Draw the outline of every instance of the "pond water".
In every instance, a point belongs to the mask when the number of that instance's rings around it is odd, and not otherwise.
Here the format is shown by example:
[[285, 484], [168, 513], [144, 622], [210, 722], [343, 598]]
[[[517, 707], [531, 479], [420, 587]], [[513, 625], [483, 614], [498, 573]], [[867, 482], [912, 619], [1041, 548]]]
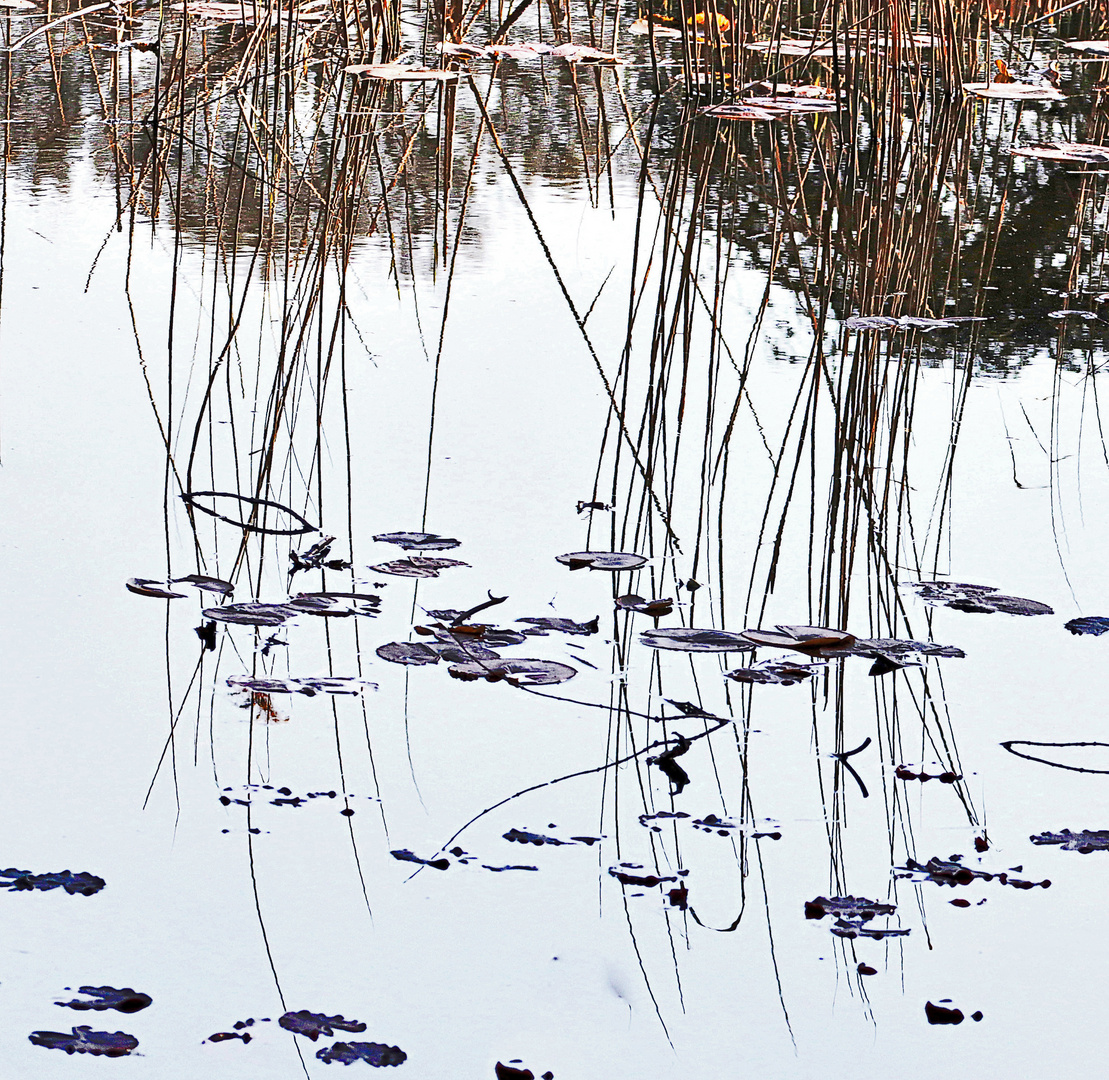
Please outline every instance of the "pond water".
[[[199, 3], [182, 15], [141, 4], [14, 8], [4, 18], [0, 297], [0, 460], [4, 659], [0, 996], [4, 1075], [281, 1078], [381, 1067], [424, 1080], [460, 1077], [781, 1077], [1100, 1076], [1101, 921], [1109, 873], [1109, 740], [1101, 697], [1109, 608], [1109, 458], [1102, 430], [1107, 182], [1099, 160], [1012, 155], [1030, 144], [1100, 144], [1106, 131], [1100, 54], [1068, 53], [1059, 39], [1100, 36], [1094, 16], [995, 33], [960, 23], [963, 72], [979, 79], [993, 54], [1030, 85], [1056, 57], [1066, 99], [993, 100], [950, 85], [951, 55], [853, 42], [855, 62], [736, 50], [691, 42], [718, 85], [783, 69], [794, 84], [851, 85], [839, 109], [754, 122], [701, 115], [680, 39], [631, 33], [635, 8], [528, 6], [506, 34], [513, 43], [591, 42], [626, 62], [596, 65], [550, 53], [452, 61], [451, 74], [408, 82], [343, 70], [364, 60], [438, 64], [436, 12], [304, 4], [295, 23]], [[466, 41], [489, 43], [511, 12], [474, 6]], [[725, 31], [772, 17], [736, 6]]]

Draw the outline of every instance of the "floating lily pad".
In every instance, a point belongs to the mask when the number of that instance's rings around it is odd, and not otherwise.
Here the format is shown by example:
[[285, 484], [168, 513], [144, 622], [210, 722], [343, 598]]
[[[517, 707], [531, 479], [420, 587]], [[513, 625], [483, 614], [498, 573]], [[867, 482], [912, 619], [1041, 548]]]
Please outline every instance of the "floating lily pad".
[[576, 669], [566, 664], [540, 659], [498, 659], [482, 661], [474, 660], [453, 663], [448, 670], [451, 677], [466, 681], [471, 681], [482, 678], [490, 682], [503, 681], [520, 686], [555, 685], [569, 680], [577, 674]]
[[72, 873], [68, 870], [42, 874], [34, 874], [28, 871], [9, 868], [0, 871], [0, 888], [6, 888], [11, 891], [50, 891], [57, 888], [61, 888], [70, 895], [80, 895], [91, 896], [103, 889], [106, 883], [103, 879], [86, 872]]
[[409, 578], [437, 578], [441, 570], [453, 567], [471, 565], [462, 561], [450, 559], [414, 556], [409, 558], [371, 566], [370, 569], [379, 573]]
[[262, 626], [278, 626], [291, 618], [304, 613], [304, 609], [287, 604], [273, 604], [249, 602], [203, 609], [202, 614], [206, 618], [225, 623]]
[[[680, 29], [660, 23], [656, 20], [653, 29], [653, 35], [657, 40], [666, 39], [681, 39], [682, 33]], [[637, 36], [650, 36], [652, 32], [649, 18], [638, 18], [628, 26], [628, 33]]]
[[467, 643], [465, 647], [459, 644], [454, 645], [441, 642], [429, 643], [418, 642], [408, 643], [393, 642], [379, 647], [375, 652], [379, 657], [390, 662], [414, 666], [423, 666], [445, 660], [463, 663], [473, 660], [500, 660], [499, 654], [477, 643]]
[[677, 627], [649, 630], [640, 635], [640, 643], [652, 648], [688, 652], [720, 653], [725, 652], [751, 652], [755, 646], [741, 633], [721, 630]]
[[353, 614], [373, 617], [380, 613], [381, 599], [377, 594], [328, 590], [319, 592], [303, 593], [287, 602], [288, 606], [314, 614], [330, 615]]
[[811, 113], [833, 113], [838, 111], [838, 104], [827, 96], [794, 95], [783, 95], [763, 97], [744, 97], [734, 102], [708, 106], [699, 110], [700, 115], [717, 119], [745, 121], [770, 121], [795, 115]]
[[780, 662], [766, 662], [751, 666], [738, 668], [725, 673], [725, 677], [734, 681], [753, 684], [768, 684], [791, 685], [812, 677], [818, 670], [817, 665], [802, 665], [784, 661]]
[[345, 73], [366, 78], [392, 82], [429, 82], [452, 83], [459, 81], [459, 73], [455, 71], [436, 69], [414, 64], [391, 63], [381, 64], [357, 64], [344, 67]]
[[588, 622], [580, 623], [565, 618], [533, 617], [524, 617], [515, 621], [529, 624], [540, 630], [553, 630], [570, 635], [587, 636], [599, 633], [599, 617], [596, 617]]
[[958, 1009], [934, 1004], [929, 1000], [925, 1006], [926, 1017], [930, 1025], [957, 1025], [962, 1023], [965, 1018], [964, 1013]]
[[1102, 165], [1109, 164], [1109, 147], [1093, 144], [1062, 142], [1053, 142], [1040, 144], [1029, 144], [1024, 146], [1011, 148], [1010, 153], [1015, 156], [1029, 157], [1051, 161], [1075, 164]]
[[80, 986], [78, 992], [85, 997], [63, 1002], [55, 1002], [56, 1005], [82, 1011], [103, 1011], [111, 1009], [126, 1014], [136, 1013], [152, 1005], [152, 998], [147, 994], [138, 992], [131, 988], [118, 989], [108, 986]]
[[503, 835], [503, 839], [512, 842], [537, 846], [573, 846], [577, 844], [584, 844], [589, 847], [600, 841], [601, 837], [585, 836], [575, 836], [565, 840], [548, 835], [512, 828]]
[[840, 918], [848, 918], [869, 921], [878, 916], [889, 916], [895, 913], [897, 905], [853, 896], [828, 898], [821, 896], [805, 903], [804, 908], [805, 919], [818, 920], [830, 915]]
[[434, 550], [448, 550], [460, 546], [461, 541], [453, 538], [443, 537], [436, 534], [417, 532], [395, 532], [374, 535], [374, 541], [394, 544], [405, 550], [425, 551]]
[[[272, 535], [298, 535], [319, 530], [300, 514], [288, 507], [271, 500], [224, 492], [200, 491], [182, 493], [181, 497], [190, 508], [250, 532]], [[280, 527], [276, 525], [259, 525], [255, 519], [259, 516], [272, 515], [278, 518]], [[242, 515], [244, 508], [250, 508], [253, 512], [246, 519]], [[290, 517], [292, 521], [281, 522], [281, 516]], [[221, 512], [225, 503], [229, 504], [225, 512]], [[233, 5], [238, 11], [240, 5]]]
[[873, 315], [871, 316], [853, 316], [845, 319], [843, 324], [846, 328], [854, 330], [904, 330], [915, 329], [925, 332], [959, 326], [964, 324], [987, 321], [986, 317], [966, 316], [951, 316], [936, 318], [917, 316], [907, 316], [897, 317]]
[[926, 603], [945, 606], [957, 610], [973, 613], [1000, 613], [1027, 616], [1055, 614], [1050, 606], [1037, 601], [1001, 594], [993, 587], [945, 581], [921, 581], [907, 583]]
[[92, 1031], [89, 1026], [75, 1026], [70, 1034], [48, 1031], [33, 1031], [29, 1037], [30, 1041], [35, 1045], [47, 1048], [63, 1050], [68, 1054], [80, 1053], [96, 1056], [119, 1057], [128, 1055], [140, 1045], [135, 1037], [123, 1032]]
[[335, 677], [331, 676], [294, 678], [259, 678], [243, 676], [232, 676], [227, 679], [227, 685], [235, 689], [267, 694], [296, 693], [308, 696], [314, 696], [318, 693], [355, 695], [361, 692], [363, 688], [377, 689], [376, 684], [356, 677]]
[[1093, 616], [1071, 619], [1064, 624], [1065, 628], [1073, 634], [1099, 636], [1109, 631], [1109, 618]]
[[171, 590], [166, 584], [153, 579], [131, 578], [126, 581], [125, 586], [130, 592], [148, 597], [164, 599], [185, 598], [187, 594]]
[[445, 41], [440, 43], [436, 47], [444, 56], [456, 59], [479, 59], [491, 55], [485, 47], [463, 42], [459, 43]]
[[348, 1043], [337, 1042], [316, 1052], [317, 1059], [329, 1064], [335, 1060], [347, 1066], [357, 1061], [363, 1061], [374, 1067], [400, 1066], [407, 1058], [407, 1054], [398, 1047], [375, 1043], [359, 1042]]
[[1020, 82], [1003, 82], [995, 81], [988, 83], [967, 83], [962, 85], [964, 91], [977, 97], [993, 100], [1022, 101], [1065, 101], [1069, 95], [1048, 84]]
[[663, 617], [672, 613], [674, 604], [673, 599], [646, 599], [635, 594], [630, 594], [616, 598], [615, 605], [622, 610], [629, 610], [655, 618]]
[[173, 586], [179, 584], [188, 584], [204, 591], [225, 595], [231, 595], [235, 587], [229, 582], [216, 578], [198, 574], [192, 574], [167, 581], [154, 579], [133, 578], [126, 581], [126, 589], [139, 595], [168, 599], [187, 597], [186, 593], [176, 591]]
[[555, 560], [573, 570], [588, 568], [592, 570], [617, 571], [636, 569], [646, 564], [647, 558], [637, 554], [618, 552], [606, 552], [585, 551], [558, 555]]
[[321, 1036], [333, 1036], [335, 1030], [361, 1034], [368, 1026], [363, 1022], [345, 1019], [342, 1015], [328, 1017], [324, 1014], [315, 1014], [305, 1010], [294, 1012], [287, 1012], [279, 1018], [278, 1023], [284, 1029], [306, 1037], [315, 1042]]
[[855, 637], [845, 631], [822, 627], [802, 626], [777, 626], [776, 632], [760, 630], [744, 630], [741, 636], [756, 646], [786, 648], [809, 653], [822, 649], [839, 649], [850, 648], [856, 641]]
[[1030, 841], [1036, 845], [1058, 845], [1062, 850], [1075, 851], [1083, 854], [1109, 850], [1109, 830], [1090, 831], [1086, 830], [1076, 833], [1064, 828], [1060, 833], [1045, 832], [1041, 834], [1030, 836]]

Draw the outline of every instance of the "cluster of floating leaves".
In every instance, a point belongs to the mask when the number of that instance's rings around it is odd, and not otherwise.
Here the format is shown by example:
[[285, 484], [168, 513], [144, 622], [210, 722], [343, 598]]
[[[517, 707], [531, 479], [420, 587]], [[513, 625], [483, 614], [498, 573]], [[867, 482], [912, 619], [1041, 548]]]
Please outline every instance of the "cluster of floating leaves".
[[316, 1058], [328, 1064], [336, 1061], [347, 1066], [357, 1061], [364, 1061], [369, 1065], [375, 1067], [400, 1066], [407, 1058], [407, 1054], [398, 1047], [384, 1044], [365, 1042], [336, 1042], [332, 1046], [323, 1048], [316, 1053]]
[[1060, 833], [1045, 832], [1029, 838], [1034, 845], [1058, 845], [1062, 850], [1075, 851], [1083, 854], [1109, 850], [1109, 830], [1083, 830], [1076, 833], [1064, 828]]
[[830, 930], [834, 935], [849, 939], [864, 937], [879, 940], [891, 937], [905, 937], [911, 932], [906, 928], [877, 928], [866, 925], [878, 916], [889, 917], [896, 913], [896, 905], [853, 896], [828, 898], [821, 896], [804, 903], [805, 919], [820, 920], [829, 914], [834, 918]]
[[[739, 827], [735, 822], [721, 818], [712, 812], [699, 819], [693, 818], [691, 814], [681, 811], [659, 811], [654, 813], [644, 813], [639, 815], [640, 824], [654, 832], [662, 832], [662, 827], [657, 822], [666, 820], [679, 821], [688, 820], [694, 830], [725, 837], [732, 836]], [[781, 839], [781, 832], [776, 830], [750, 831], [751, 839], [767, 839], [777, 840]]]
[[530, 831], [513, 828], [503, 835], [503, 839], [512, 842], [537, 846], [568, 846], [578, 844], [589, 846], [599, 842], [601, 838], [592, 836], [573, 836], [566, 840], [544, 834], [535, 833]]
[[186, 598], [189, 594], [175, 590], [174, 586], [183, 584], [190, 585], [199, 590], [229, 596], [235, 591], [233, 584], [221, 579], [198, 574], [192, 574], [181, 577], [164, 580], [141, 578], [137, 577], [129, 579], [125, 584], [128, 590], [138, 595], [164, 599]]
[[[108, 986], [97, 986], [86, 985], [79, 987], [77, 992], [85, 996], [67, 1001], [57, 1001], [56, 1005], [80, 1011], [105, 1011], [110, 1009], [127, 1014], [137, 1013], [153, 1004], [150, 995], [136, 991], [130, 987], [119, 989]], [[66, 986], [67, 991], [73, 992]]]
[[954, 855], [947, 859], [931, 858], [924, 864], [908, 858], [905, 866], [894, 868], [899, 872], [896, 876], [917, 881], [930, 881], [942, 885], [959, 886], [971, 884], [974, 880], [991, 881], [996, 880], [1001, 884], [1024, 890], [1040, 887], [1048, 888], [1052, 883], [1047, 879], [1037, 882], [1013, 877], [1007, 872], [994, 873], [975, 869], [962, 865], [961, 856]]
[[64, 1050], [68, 1054], [88, 1054], [96, 1056], [119, 1057], [129, 1055], [139, 1044], [137, 1039], [132, 1035], [122, 1032], [93, 1031], [89, 1026], [75, 1026], [70, 1033], [64, 1033], [49, 1031], [33, 1031], [28, 1038], [32, 1044], [50, 1049]]
[[[963, 1022], [965, 1015], [960, 1009], [945, 1007], [951, 1004], [950, 999], [941, 999], [945, 1004], [934, 1004], [930, 1001], [926, 1002], [925, 1012], [928, 1023], [934, 1025], [957, 1025]], [[971, 1019], [976, 1022], [980, 1022], [985, 1015], [980, 1011], [976, 1011], [971, 1014]]]
[[699, 110], [700, 115], [715, 119], [759, 122], [788, 118], [794, 115], [816, 113], [834, 113], [838, 111], [838, 104], [827, 88], [807, 85], [797, 86], [778, 84], [757, 84], [749, 89], [758, 91], [733, 102], [707, 106]]
[[[495, 1068], [495, 1080], [535, 1080], [535, 1075], [530, 1069], [514, 1067], [523, 1063], [518, 1059], [514, 1059], [507, 1065], [497, 1061]], [[554, 1080], [554, 1073], [546, 1070], [541, 1076], [540, 1080]]]
[[229, 624], [261, 626], [279, 626], [292, 618], [305, 614], [323, 617], [347, 617], [352, 615], [375, 616], [380, 613], [381, 600], [377, 595], [357, 592], [326, 591], [313, 593], [302, 593], [286, 601], [278, 603], [248, 602], [203, 609], [202, 613], [205, 618]]
[[999, 613], [1025, 616], [1048, 615], [1054, 614], [1053, 609], [1047, 605], [1037, 601], [1002, 594], [994, 587], [946, 581], [921, 581], [907, 583], [927, 604], [938, 605], [969, 613]]
[[941, 784], [952, 784], [962, 779], [962, 775], [949, 770], [945, 770], [941, 772], [932, 774], [922, 770], [916, 771], [904, 765], [898, 765], [894, 771], [895, 777], [902, 780], [926, 782], [934, 779], [939, 780]]
[[360, 1033], [368, 1030], [365, 1022], [345, 1019], [342, 1015], [332, 1016], [312, 1013], [306, 1010], [296, 1012], [290, 1011], [280, 1016], [278, 1023], [284, 1029], [306, 1037], [315, 1043], [321, 1035], [332, 1037], [336, 1030], [352, 1033]]
[[644, 869], [640, 864], [622, 863], [609, 868], [608, 873], [623, 885], [650, 888], [666, 883], [677, 883], [689, 875], [689, 870], [678, 870], [675, 875], [667, 876], [652, 874], [633, 873], [632, 871], [640, 871]]
[[454, 567], [467, 567], [471, 565], [461, 560], [420, 556], [412, 556], [406, 559], [395, 560], [370, 566], [371, 570], [381, 574], [418, 579], [437, 578], [442, 570]]
[[61, 887], [69, 895], [81, 895], [90, 896], [102, 890], [106, 884], [103, 879], [87, 872], [72, 873], [68, 870], [41, 874], [35, 874], [29, 871], [8, 868], [0, 871], [0, 888], [6, 888], [10, 891], [50, 891]]
[[616, 552], [583, 551], [563, 554], [556, 556], [556, 561], [569, 567], [570, 571], [586, 569], [615, 572], [638, 569], [647, 563], [646, 557], [632, 553]]
[[420, 532], [403, 532], [398, 532], [379, 534], [373, 536], [374, 541], [388, 543], [398, 546], [407, 551], [415, 551], [448, 550], [458, 547], [462, 543], [458, 539], [445, 537], [436, 534]]

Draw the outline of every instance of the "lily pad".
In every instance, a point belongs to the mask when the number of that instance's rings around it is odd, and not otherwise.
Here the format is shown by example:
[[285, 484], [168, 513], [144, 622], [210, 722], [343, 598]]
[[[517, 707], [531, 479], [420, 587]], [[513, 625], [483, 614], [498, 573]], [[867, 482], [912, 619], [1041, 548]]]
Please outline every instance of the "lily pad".
[[674, 604], [673, 599], [646, 599], [635, 594], [629, 594], [617, 598], [615, 602], [617, 608], [628, 610], [655, 618], [663, 617], [672, 613]]
[[1109, 618], [1093, 616], [1071, 619], [1064, 624], [1065, 628], [1073, 634], [1099, 636], [1109, 631]]
[[1030, 836], [1030, 841], [1036, 845], [1058, 845], [1062, 850], [1075, 851], [1085, 855], [1096, 851], [1109, 851], [1109, 830], [1090, 831], [1086, 830], [1076, 833], [1064, 828], [1060, 833], [1045, 832], [1041, 834]]
[[48, 1031], [33, 1031], [29, 1037], [32, 1044], [47, 1048], [63, 1050], [68, 1054], [80, 1053], [96, 1056], [119, 1057], [128, 1055], [140, 1044], [135, 1037], [123, 1032], [92, 1031], [89, 1026], [75, 1026], [70, 1034]]
[[786, 648], [809, 653], [822, 649], [846, 649], [855, 644], [856, 638], [848, 632], [829, 628], [806, 626], [787, 626], [777, 626], [776, 632], [760, 630], [744, 630], [741, 636], [756, 646]]
[[[298, 535], [319, 530], [300, 514], [288, 507], [271, 500], [225, 492], [209, 491], [183, 492], [181, 497], [190, 508], [250, 532], [272, 535]], [[257, 524], [256, 517], [276, 515], [282, 527]], [[241, 515], [247, 507], [253, 511], [247, 519]], [[292, 521], [280, 522], [282, 516], [289, 517]], [[225, 503], [229, 504], [225, 512], [221, 512]], [[242, 9], [238, 5], [233, 5], [237, 11]], [[205, 505], [209, 501], [214, 505]]]
[[391, 642], [378, 648], [375, 653], [386, 661], [413, 666], [422, 666], [437, 663], [441, 660], [464, 662], [475, 660], [500, 660], [499, 654], [477, 643], [463, 645], [453, 645], [441, 642], [429, 643], [418, 642], [406, 643]]
[[337, 1042], [316, 1052], [317, 1059], [329, 1064], [334, 1061], [347, 1065], [363, 1060], [372, 1067], [400, 1066], [407, 1058], [407, 1054], [398, 1047], [384, 1044], [361, 1042]]
[[366, 78], [392, 82], [429, 82], [452, 83], [459, 81], [459, 72], [429, 68], [421, 65], [397, 63], [384, 63], [382, 64], [357, 64], [344, 67], [343, 71], [348, 74]]
[[843, 324], [847, 329], [858, 330], [902, 330], [915, 329], [925, 332], [959, 326], [964, 324], [987, 321], [986, 317], [970, 316], [951, 316], [936, 318], [920, 316], [903, 316], [899, 317], [872, 315], [870, 316], [853, 316], [845, 319]]
[[136, 1013], [152, 1005], [152, 998], [147, 994], [138, 992], [131, 988], [118, 989], [108, 986], [80, 986], [78, 992], [85, 997], [63, 1002], [55, 1002], [56, 1005], [80, 1011], [103, 1011], [111, 1009], [126, 1014]]
[[1000, 613], [1025, 616], [1048, 615], [1055, 613], [1050, 606], [1037, 601], [1001, 594], [993, 587], [945, 581], [922, 581], [907, 583], [926, 603], [945, 606], [957, 610], [973, 613]]
[[451, 677], [465, 681], [472, 681], [482, 678], [489, 682], [504, 681], [512, 685], [525, 686], [554, 685], [567, 681], [577, 674], [576, 669], [566, 664], [540, 659], [498, 659], [482, 661], [474, 660], [453, 663], [448, 670]]
[[242, 676], [232, 676], [227, 679], [227, 685], [235, 689], [267, 694], [280, 693], [297, 693], [307, 696], [314, 696], [319, 693], [355, 695], [361, 692], [363, 687], [376, 689], [376, 684], [356, 677], [313, 677], [280, 679], [276, 678], [257, 678]]
[[880, 915], [889, 916], [895, 913], [896, 905], [853, 896], [828, 898], [821, 896], [805, 903], [804, 908], [805, 919], [818, 920], [830, 915], [840, 918], [848, 918], [869, 921]]
[[462, 561], [450, 559], [413, 556], [409, 558], [371, 566], [370, 569], [379, 573], [409, 578], [437, 578], [441, 570], [453, 567], [471, 565]]
[[734, 681], [755, 684], [770, 684], [793, 685], [811, 677], [817, 673], [818, 667], [814, 665], [802, 665], [784, 661], [782, 662], [767, 662], [756, 665], [735, 669], [726, 673], [725, 677]]
[[1050, 161], [1075, 164], [1104, 165], [1109, 164], [1109, 147], [1093, 144], [1062, 142], [1053, 142], [1040, 144], [1029, 144], [1024, 146], [1011, 148], [1010, 153], [1015, 156], [1030, 157]]
[[426, 865], [438, 870], [443, 871], [447, 870], [450, 866], [450, 862], [447, 858], [427, 859], [418, 856], [406, 849], [399, 849], [389, 852], [393, 857], [400, 861], [410, 862], [422, 865]]
[[524, 617], [515, 621], [529, 624], [540, 630], [553, 630], [570, 635], [587, 636], [599, 633], [599, 617], [596, 617], [588, 622], [582, 623], [575, 622], [569, 619], [545, 617]]
[[434, 550], [447, 550], [459, 547], [462, 541], [452, 538], [444, 537], [434, 534], [419, 532], [396, 532], [374, 535], [374, 541], [393, 544], [405, 550], [425, 551]]
[[368, 1026], [363, 1022], [346, 1019], [340, 1015], [330, 1017], [324, 1014], [315, 1014], [305, 1010], [294, 1012], [290, 1011], [279, 1017], [278, 1024], [284, 1029], [316, 1041], [322, 1035], [332, 1037], [335, 1030], [361, 1034]]
[[133, 593], [149, 597], [162, 599], [185, 598], [187, 594], [171, 590], [167, 584], [154, 579], [132, 578], [125, 583], [126, 588]]
[[28, 871], [10, 868], [0, 871], [0, 888], [6, 888], [11, 891], [49, 891], [61, 887], [67, 894], [91, 896], [103, 889], [106, 883], [103, 879], [86, 872], [72, 873], [68, 870], [42, 874], [34, 874]]
[[225, 623], [262, 626], [275, 626], [280, 625], [289, 619], [304, 613], [304, 609], [285, 604], [272, 604], [252, 602], [203, 609], [202, 614], [206, 618]]
[[963, 91], [977, 97], [993, 100], [1024, 101], [1058, 101], [1065, 100], [1070, 96], [1052, 85], [1021, 82], [994, 82], [987, 83], [963, 83]]
[[773, 120], [800, 114], [813, 113], [833, 113], [838, 111], [838, 106], [834, 99], [823, 96], [800, 95], [796, 96], [782, 94], [764, 97], [744, 97], [734, 102], [708, 106], [698, 111], [700, 115], [717, 119], [747, 121], [760, 121]]
[[646, 557], [632, 553], [585, 551], [558, 555], [555, 560], [573, 570], [588, 568], [592, 570], [617, 571], [637, 569], [647, 563]]
[[649, 630], [640, 635], [640, 643], [652, 648], [689, 652], [719, 653], [726, 652], [751, 652], [755, 646], [741, 633], [721, 630], [677, 627]]

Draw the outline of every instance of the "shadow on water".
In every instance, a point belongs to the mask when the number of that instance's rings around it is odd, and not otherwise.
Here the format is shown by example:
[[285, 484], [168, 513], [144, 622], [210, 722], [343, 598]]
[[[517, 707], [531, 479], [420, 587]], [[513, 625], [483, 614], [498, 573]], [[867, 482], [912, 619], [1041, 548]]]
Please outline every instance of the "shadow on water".
[[[991, 864], [981, 744], [962, 719], [970, 655], [944, 605], [968, 619], [1054, 615], [1047, 605], [957, 580], [962, 552], [956, 505], [968, 496], [966, 433], [979, 387], [1007, 387], [1049, 362], [1045, 406], [1018, 407], [1043, 456], [1018, 460], [1011, 406], [1000, 452], [1014, 473], [1044, 472], [1051, 541], [1042, 554], [1067, 580], [1081, 448], [1106, 461], [1099, 402], [1106, 292], [1105, 55], [1066, 52], [1062, 42], [1105, 34], [1098, 3], [1050, 19], [1048, 4], [645, 4], [638, 10], [540, 0], [413, 7], [326, 1], [286, 9], [203, 1], [170, 9], [102, 4], [12, 14], [4, 21], [4, 237], [11, 225], [10, 190], [67, 192], [92, 180], [115, 201], [86, 284], [119, 271], [151, 419], [164, 453], [162, 568], [134, 567], [134, 605], [164, 602], [165, 745], [142, 782], [149, 814], [174, 828], [215, 800], [242, 852], [248, 895], [285, 1030], [314, 1041], [368, 1025], [293, 1008], [313, 986], [279, 882], [303, 858], [307, 898], [352, 937], [398, 936], [379, 977], [403, 980], [447, 940], [476, 966], [504, 924], [489, 907], [561, 925], [560, 945], [585, 966], [616, 955], [603, 992], [627, 1009], [580, 1028], [586, 1041], [634, 1020], [659, 1077], [704, 1044], [733, 1007], [751, 1011], [772, 1062], [804, 1055], [827, 1020], [813, 1011], [811, 921], [866, 1024], [960, 1023], [920, 989], [940, 887], [1049, 886], [1042, 872]], [[392, 1067], [431, 1052], [375, 1025], [382, 1042], [334, 1042], [314, 1057]], [[132, 1053], [134, 1035], [35, 1031], [34, 1045], [116, 1057]], [[90, 873], [4, 871], [9, 890], [87, 892]], [[511, 1054], [515, 1035], [484, 1016], [467, 1064]], [[1033, 845], [1102, 850], [1104, 833], [1034, 826]], [[1032, 764], [1058, 756], [1012, 749], [1104, 746], [1013, 738], [1002, 745]], [[139, 269], [153, 245], [164, 251], [157, 303]], [[907, 1005], [870, 1001], [877, 975], [902, 984]], [[328, 994], [362, 1010], [364, 988], [338, 978]], [[251, 1019], [207, 1041], [263, 1042]], [[467, 995], [445, 979], [450, 1008], [465, 1014]], [[476, 920], [461, 946], [453, 904]], [[535, 1075], [515, 1058], [496, 1075]], [[317, 1067], [293, 1038], [304, 1075]], [[529, 1054], [555, 1050], [529, 1033]]]

